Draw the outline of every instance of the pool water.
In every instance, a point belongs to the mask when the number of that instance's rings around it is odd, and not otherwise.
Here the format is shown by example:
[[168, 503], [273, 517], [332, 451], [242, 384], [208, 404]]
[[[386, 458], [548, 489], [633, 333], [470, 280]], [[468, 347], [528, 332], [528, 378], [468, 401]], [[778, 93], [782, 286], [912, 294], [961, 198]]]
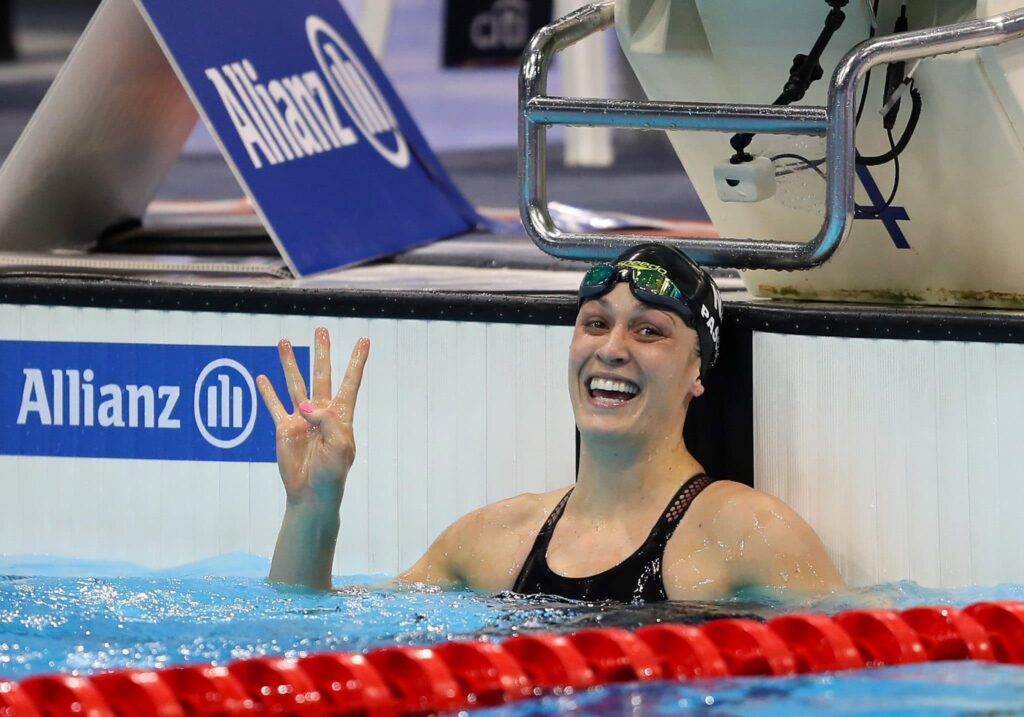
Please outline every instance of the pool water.
[[[627, 606], [587, 606], [564, 601], [506, 596], [484, 596], [468, 591], [444, 591], [437, 589], [368, 589], [362, 585], [380, 583], [385, 576], [355, 576], [335, 581], [341, 592], [330, 594], [267, 585], [268, 561], [248, 556], [234, 556], [154, 574], [133, 566], [81, 562], [0, 564], [0, 675], [14, 679], [41, 672], [78, 671], [84, 674], [119, 667], [159, 668], [170, 664], [218, 662], [264, 655], [294, 656], [317, 651], [360, 651], [383, 645], [433, 643], [452, 638], [484, 634], [502, 637], [519, 630], [567, 630], [595, 624], [615, 624], [630, 627], [653, 621], [654, 610], [669, 614], [667, 605], [641, 612]], [[768, 614], [773, 610], [761, 605], [686, 606], [671, 611], [670, 620], [693, 622], [715, 617]]]
[[712, 717], [838, 717], [857, 715], [888, 715], [906, 717], [1000, 716], [1024, 715], [1024, 668], [969, 662], [903, 666], [856, 672], [777, 678], [736, 678], [676, 683], [660, 682], [638, 686], [615, 685], [582, 692], [570, 697], [547, 697], [480, 711], [474, 714], [508, 717], [522, 717], [559, 714], [619, 716], [670, 715], [705, 715]]
[[[381, 579], [367, 575], [336, 580], [340, 592], [327, 594], [268, 586], [264, 580], [269, 561], [251, 556], [226, 556], [168, 571], [148, 571], [138, 566], [97, 562], [18, 559], [0, 560], [0, 676], [14, 679], [45, 672], [89, 673], [120, 667], [157, 668], [173, 664], [216, 662], [263, 655], [297, 656], [321, 650], [360, 651], [383, 645], [424, 644], [477, 635], [499, 637], [530, 630], [567, 631], [596, 625], [630, 627], [657, 621], [696, 622], [727, 616], [765, 617], [792, 609], [832, 612], [852, 607], [907, 606], [939, 603], [961, 605], [985, 599], [1024, 599], [1024, 585], [938, 591], [907, 582], [886, 584], [817, 602], [786, 604], [779, 595], [748, 595], [714, 603], [678, 603], [653, 606], [598, 605], [509, 595], [485, 596], [466, 591], [362, 588]], [[487, 710], [487, 714], [530, 715], [571, 713], [608, 715], [705, 714], [721, 715], [888, 714], [899, 715], [1024, 714], [1024, 668], [974, 663], [939, 663], [833, 675], [616, 686]]]

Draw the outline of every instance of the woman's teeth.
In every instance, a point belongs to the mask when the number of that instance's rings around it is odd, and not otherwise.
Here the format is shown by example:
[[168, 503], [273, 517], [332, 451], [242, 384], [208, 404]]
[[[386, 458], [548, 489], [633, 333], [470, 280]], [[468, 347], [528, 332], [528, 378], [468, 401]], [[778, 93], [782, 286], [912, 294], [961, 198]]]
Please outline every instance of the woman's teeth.
[[595, 397], [616, 399], [621, 400], [629, 400], [639, 393], [639, 387], [631, 382], [625, 381], [619, 381], [595, 377], [590, 380], [589, 387], [591, 395]]

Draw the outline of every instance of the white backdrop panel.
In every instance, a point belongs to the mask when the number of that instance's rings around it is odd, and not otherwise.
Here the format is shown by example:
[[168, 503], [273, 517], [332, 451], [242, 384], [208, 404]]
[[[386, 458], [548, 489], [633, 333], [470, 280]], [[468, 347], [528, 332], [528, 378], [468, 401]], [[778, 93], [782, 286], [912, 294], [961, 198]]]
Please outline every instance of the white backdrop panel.
[[[566, 390], [566, 361], [572, 327], [399, 320], [176, 312], [0, 305], [0, 340], [273, 346], [280, 337], [290, 337], [296, 345], [310, 345], [315, 327], [325, 325], [332, 332], [334, 384], [339, 382], [354, 341], [369, 335], [372, 347], [356, 414], [357, 457], [349, 477], [342, 510], [342, 528], [334, 570], [336, 574], [395, 573], [408, 566], [449, 522], [467, 511], [520, 492], [552, 489], [572, 482], [574, 461], [573, 421]], [[0, 455], [0, 552], [130, 561], [153, 567], [168, 567], [232, 551], [270, 555], [284, 509], [283, 490], [274, 464], [25, 457]]]
[[1024, 521], [1019, 513], [1024, 502], [1024, 440], [1024, 345], [939, 341], [878, 340], [753, 333], [755, 486], [788, 501], [817, 531], [847, 581], [854, 585], [909, 579], [928, 585], [947, 586], [1024, 581]]

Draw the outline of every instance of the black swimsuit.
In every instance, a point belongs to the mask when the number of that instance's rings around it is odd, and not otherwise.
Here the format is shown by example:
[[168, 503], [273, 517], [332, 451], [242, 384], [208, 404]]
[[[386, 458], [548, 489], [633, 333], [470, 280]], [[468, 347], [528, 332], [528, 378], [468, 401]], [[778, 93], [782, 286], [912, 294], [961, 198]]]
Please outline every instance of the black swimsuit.
[[663, 601], [667, 599], [662, 577], [662, 557], [666, 546], [683, 517], [695, 498], [715, 480], [702, 473], [691, 477], [676, 493], [642, 545], [632, 554], [617, 565], [598, 574], [586, 577], [568, 577], [553, 573], [545, 556], [556, 525], [572, 492], [571, 488], [557, 505], [540, 530], [513, 588], [515, 592], [525, 594], [546, 594], [587, 601], [608, 600], [630, 603]]

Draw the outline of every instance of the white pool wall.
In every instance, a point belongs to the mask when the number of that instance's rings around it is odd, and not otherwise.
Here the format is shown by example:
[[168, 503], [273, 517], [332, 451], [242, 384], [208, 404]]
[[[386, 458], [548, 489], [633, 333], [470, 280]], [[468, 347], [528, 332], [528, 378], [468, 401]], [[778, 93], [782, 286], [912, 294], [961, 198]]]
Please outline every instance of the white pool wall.
[[1024, 344], [817, 337], [755, 332], [753, 340], [754, 390], [755, 486], [784, 499], [812, 524], [848, 582], [857, 585], [909, 579], [931, 586], [992, 585], [1004, 582], [1024, 583]]

